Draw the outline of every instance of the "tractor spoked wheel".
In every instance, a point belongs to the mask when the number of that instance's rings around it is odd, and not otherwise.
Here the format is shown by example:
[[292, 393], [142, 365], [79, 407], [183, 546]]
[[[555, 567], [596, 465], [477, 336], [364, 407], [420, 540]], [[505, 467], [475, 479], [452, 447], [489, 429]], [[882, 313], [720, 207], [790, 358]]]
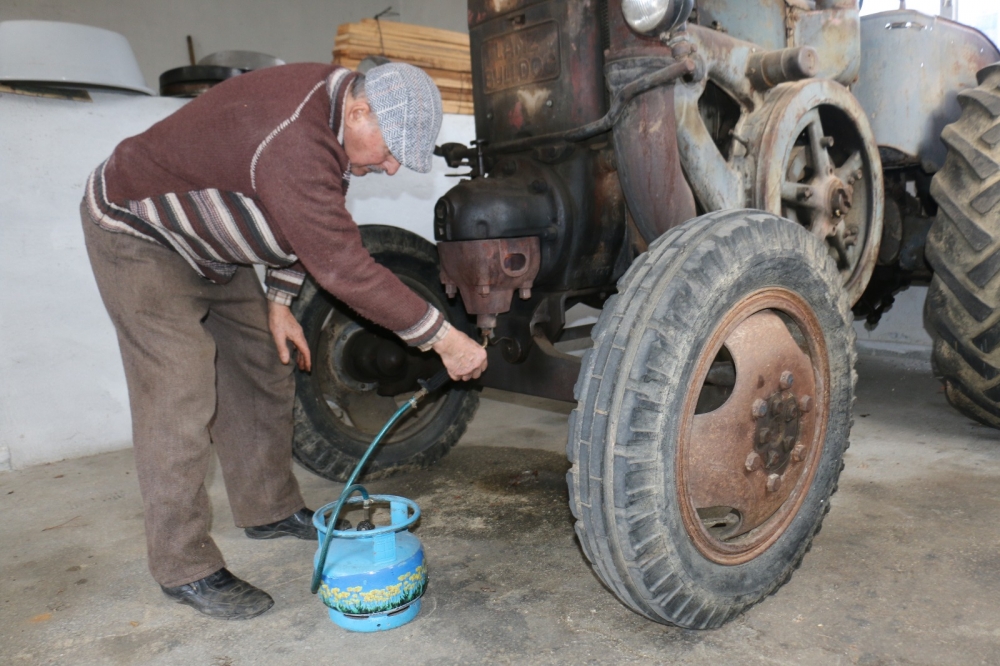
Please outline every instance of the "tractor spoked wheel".
[[805, 80], [776, 89], [761, 108], [748, 122], [762, 127], [737, 130], [761, 138], [756, 147], [756, 173], [752, 201], [753, 206], [800, 223], [828, 245], [852, 304], [860, 298], [875, 266], [882, 229], [884, 186], [877, 146], [863, 110], [846, 88], [829, 80]]
[[578, 538], [599, 576], [627, 606], [652, 619], [694, 629], [719, 626], [782, 585], [802, 559], [820, 525], [836, 487], [851, 424], [855, 359], [849, 303], [826, 245], [802, 227], [764, 212], [723, 211], [692, 220], [660, 237], [619, 282], [619, 293], [605, 305], [577, 385], [578, 408], [572, 414], [568, 449], [572, 465], [568, 478]]

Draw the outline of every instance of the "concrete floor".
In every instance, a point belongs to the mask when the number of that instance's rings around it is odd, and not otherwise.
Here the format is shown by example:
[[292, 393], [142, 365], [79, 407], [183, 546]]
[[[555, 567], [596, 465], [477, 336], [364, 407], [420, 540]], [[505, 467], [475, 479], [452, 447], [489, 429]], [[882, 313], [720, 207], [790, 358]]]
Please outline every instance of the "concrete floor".
[[[489, 391], [464, 441], [436, 468], [371, 484], [370, 488], [416, 498], [426, 514], [418, 531], [428, 553], [431, 582], [420, 617], [399, 630], [375, 635], [348, 634], [333, 625], [308, 589], [313, 545], [295, 540], [251, 541], [233, 526], [219, 472], [212, 474], [214, 534], [234, 572], [272, 593], [276, 607], [254, 621], [230, 623], [208, 619], [166, 600], [146, 572], [142, 518], [131, 453], [124, 451], [0, 474], [0, 664], [173, 664], [219, 666], [322, 663], [477, 663], [868, 664], [1000, 664], [1000, 496], [1000, 434], [957, 415], [947, 405], [926, 360], [862, 355], [852, 444], [832, 510], [803, 565], [786, 587], [720, 630], [696, 632], [653, 624], [626, 610], [594, 577], [575, 543], [566, 501], [564, 446], [568, 406]], [[314, 507], [336, 498], [338, 487], [298, 469], [307, 501]]]

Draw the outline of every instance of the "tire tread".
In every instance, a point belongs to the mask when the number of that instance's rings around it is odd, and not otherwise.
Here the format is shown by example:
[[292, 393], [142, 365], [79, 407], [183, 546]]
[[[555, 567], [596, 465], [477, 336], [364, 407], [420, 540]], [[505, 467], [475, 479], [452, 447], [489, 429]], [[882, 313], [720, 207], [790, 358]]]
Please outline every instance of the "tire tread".
[[928, 236], [926, 255], [935, 272], [925, 303], [924, 323], [933, 340], [932, 363], [936, 374], [944, 385], [946, 398], [960, 412], [981, 423], [1000, 428], [1000, 286], [1000, 172], [989, 165], [1000, 165], [1000, 98], [998, 69], [980, 71], [984, 82], [978, 88], [960, 93], [962, 113], [958, 121], [947, 126], [941, 135], [949, 151], [942, 168], [933, 178], [931, 191], [940, 208]]

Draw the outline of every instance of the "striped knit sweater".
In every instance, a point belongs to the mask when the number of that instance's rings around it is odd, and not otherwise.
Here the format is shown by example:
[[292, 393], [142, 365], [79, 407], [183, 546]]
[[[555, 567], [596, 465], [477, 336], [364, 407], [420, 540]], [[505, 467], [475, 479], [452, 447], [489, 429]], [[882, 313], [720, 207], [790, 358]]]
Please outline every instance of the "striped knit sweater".
[[89, 177], [84, 198], [92, 218], [106, 231], [130, 234], [172, 248], [204, 278], [220, 284], [230, 281], [238, 265], [266, 265], [267, 298], [287, 306], [298, 293], [307, 272], [323, 288], [364, 317], [395, 332], [407, 343], [426, 350], [450, 328], [442, 315], [371, 258], [361, 243], [360, 231], [343, 204], [350, 178], [350, 164], [343, 146], [343, 108], [353, 73], [340, 67], [298, 63], [251, 72], [221, 83], [145, 132], [122, 142]]

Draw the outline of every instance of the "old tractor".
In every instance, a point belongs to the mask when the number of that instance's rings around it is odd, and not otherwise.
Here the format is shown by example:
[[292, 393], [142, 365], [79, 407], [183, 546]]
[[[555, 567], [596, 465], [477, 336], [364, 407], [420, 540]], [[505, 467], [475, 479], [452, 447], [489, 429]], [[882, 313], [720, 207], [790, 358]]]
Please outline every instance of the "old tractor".
[[[931, 282], [925, 317], [935, 341], [934, 363], [953, 405], [981, 422], [1000, 426], [1000, 288], [1000, 70], [998, 49], [982, 34], [953, 22], [903, 10], [861, 18], [855, 0], [468, 0], [477, 139], [471, 146], [448, 144], [438, 150], [451, 167], [469, 169], [433, 210], [437, 246], [393, 227], [363, 227], [364, 242], [373, 256], [488, 347], [490, 365], [481, 385], [574, 402], [569, 429], [569, 497], [581, 548], [603, 582], [624, 604], [652, 620], [693, 628], [717, 627], [783, 585], [809, 548], [835, 492], [852, 422], [855, 353], [852, 311], [874, 323], [905, 285]], [[318, 474], [341, 481], [389, 415], [437, 367], [434, 355], [415, 353], [308, 283], [294, 307], [318, 359], [312, 374], [298, 374], [296, 459]], [[369, 476], [436, 461], [459, 439], [479, 403], [475, 386], [451, 386], [406, 420], [372, 461]], [[601, 310], [596, 325], [567, 326], [567, 312], [579, 303]]]

